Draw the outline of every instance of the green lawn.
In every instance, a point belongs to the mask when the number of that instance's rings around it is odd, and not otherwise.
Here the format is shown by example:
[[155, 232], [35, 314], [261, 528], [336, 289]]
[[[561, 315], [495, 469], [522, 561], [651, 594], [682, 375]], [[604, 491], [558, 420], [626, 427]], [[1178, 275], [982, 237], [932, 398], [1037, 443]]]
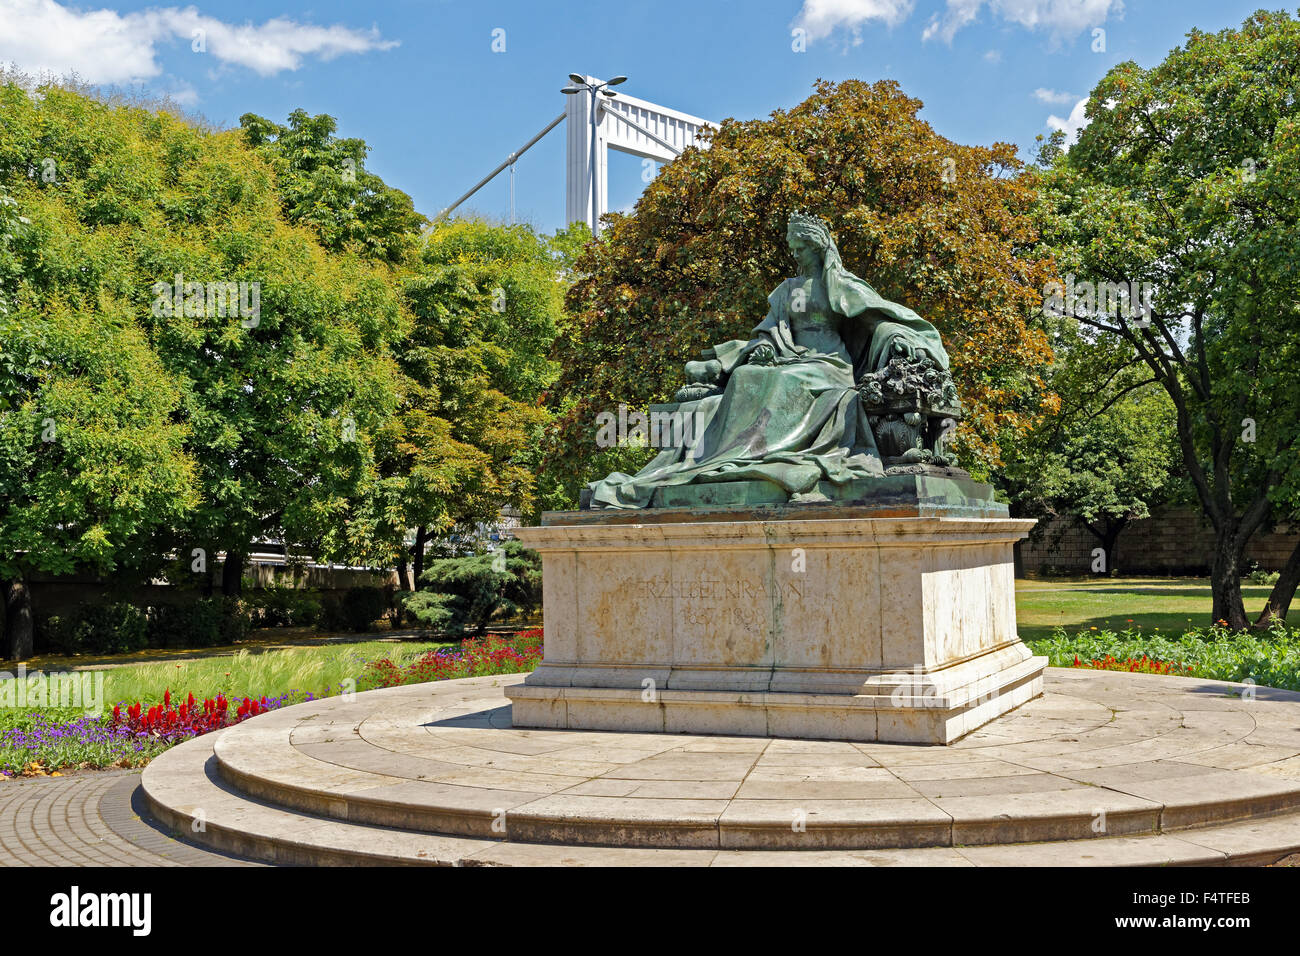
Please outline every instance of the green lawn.
[[201, 699], [222, 692], [229, 698], [266, 696], [273, 698], [296, 690], [316, 695], [338, 692], [340, 682], [349, 679], [360, 682], [363, 664], [386, 656], [397, 664], [406, 663], [441, 644], [425, 641], [395, 642], [369, 641], [365, 642], [270, 650], [259, 653], [243, 649], [231, 656], [135, 664], [106, 670], [105, 699], [110, 704], [120, 701], [157, 701], [168, 688], [175, 697], [191, 692]]
[[[349, 644], [305, 632], [283, 630], [262, 632], [244, 646], [181, 651], [153, 650], [109, 658], [70, 658], [46, 657], [28, 662], [27, 670], [59, 671], [79, 667], [118, 664], [106, 672], [105, 699], [110, 703], [122, 700], [159, 701], [165, 688], [180, 696], [192, 690], [198, 698], [222, 692], [229, 696], [277, 696], [295, 690], [319, 693], [347, 678], [359, 679], [362, 663], [388, 655], [399, 665], [440, 644], [426, 641], [364, 640]], [[1017, 618], [1021, 639], [1034, 640], [1049, 637], [1058, 626], [1072, 632], [1091, 629], [1120, 631], [1140, 627], [1145, 632], [1176, 636], [1191, 627], [1210, 623], [1211, 597], [1207, 578], [1053, 578], [1017, 580]], [[1270, 590], [1266, 585], [1247, 585], [1244, 590], [1248, 612], [1259, 609]]]
[[[1070, 666], [1076, 654], [1089, 662], [1110, 654], [1125, 662], [1147, 655], [1157, 660], [1175, 662], [1186, 675], [1300, 690], [1300, 639], [1296, 632], [1182, 635], [1190, 628], [1206, 628], [1210, 623], [1211, 596], [1207, 580], [1143, 578], [1101, 579], [1026, 579], [1016, 583], [1019, 634], [1057, 666]], [[159, 703], [167, 689], [179, 700], [191, 692], [200, 699], [222, 693], [233, 702], [243, 697], [279, 699], [291, 693], [334, 694], [348, 678], [360, 683], [366, 663], [387, 657], [399, 669], [433, 648], [452, 643], [410, 639], [363, 639], [270, 633], [239, 647], [139, 652], [110, 659], [50, 658], [29, 662], [28, 670], [58, 671], [87, 666], [104, 671], [103, 703], [107, 711], [117, 702]], [[0, 709], [0, 739], [19, 733], [38, 743], [0, 745], [0, 772], [21, 773], [35, 760], [37, 769], [77, 766], [139, 766], [167, 746], [163, 740], [117, 740], [102, 722], [85, 719], [78, 712], [49, 709], [37, 713], [11, 707]], [[1264, 585], [1244, 587], [1248, 611], [1259, 608], [1270, 589]], [[1058, 640], [1050, 639], [1058, 627], [1068, 632]]]
[[[399, 666], [449, 642], [377, 640], [364, 640], [355, 642], [319, 643], [296, 647], [223, 647], [186, 651], [148, 651], [114, 658], [44, 657], [27, 662], [25, 671], [56, 673], [76, 669], [102, 670], [104, 677], [103, 700], [108, 710], [117, 702], [145, 701], [146, 705], [160, 702], [166, 690], [181, 698], [192, 691], [196, 698], [214, 697], [219, 691], [231, 699], [245, 697], [277, 697], [295, 691], [319, 695], [338, 692], [342, 680], [360, 681], [364, 663], [387, 657]], [[4, 665], [12, 675], [16, 665]]]
[[[387, 656], [400, 665], [441, 644], [427, 641], [365, 640], [338, 644], [316, 636], [267, 632], [249, 646], [182, 651], [147, 651], [110, 658], [44, 658], [28, 662], [27, 669], [54, 671], [116, 662], [105, 671], [105, 702], [110, 706], [119, 700], [157, 702], [167, 688], [180, 697], [191, 691], [198, 697], [212, 696], [219, 691], [230, 697], [276, 697], [294, 690], [319, 694], [336, 690], [343, 679], [360, 680], [363, 663]], [[1189, 578], [1055, 578], [1017, 581], [1017, 617], [1020, 636], [1028, 642], [1049, 637], [1058, 626], [1070, 631], [1140, 629], [1147, 633], [1176, 637], [1190, 627], [1210, 624], [1211, 597], [1208, 580]], [[1260, 584], [1244, 587], [1248, 612], [1261, 606], [1270, 589]], [[285, 643], [301, 643], [306, 646], [285, 647]]]
[[[54, 673], [75, 670], [103, 670], [105, 674], [105, 698], [109, 705], [124, 700], [158, 702], [166, 689], [182, 696], [192, 691], [198, 699], [222, 692], [228, 697], [276, 697], [294, 690], [318, 694], [337, 687], [346, 678], [359, 680], [363, 663], [386, 657], [403, 664], [432, 649], [459, 642], [420, 640], [408, 636], [390, 637], [323, 633], [309, 628], [278, 628], [256, 631], [241, 644], [189, 649], [147, 649], [127, 654], [66, 656], [53, 654], [39, 655], [25, 662], [26, 673]], [[17, 665], [0, 663], [0, 672], [14, 673]]]
[[[1212, 601], [1208, 578], [1055, 578], [1017, 581], [1016, 594], [1018, 631], [1023, 640], [1033, 640], [1049, 637], [1058, 625], [1071, 631], [1095, 628], [1119, 631], [1140, 627], [1145, 631], [1175, 636], [1192, 627], [1209, 626]], [[1245, 585], [1243, 589], [1247, 611], [1252, 616], [1261, 608], [1272, 588], [1262, 585]]]

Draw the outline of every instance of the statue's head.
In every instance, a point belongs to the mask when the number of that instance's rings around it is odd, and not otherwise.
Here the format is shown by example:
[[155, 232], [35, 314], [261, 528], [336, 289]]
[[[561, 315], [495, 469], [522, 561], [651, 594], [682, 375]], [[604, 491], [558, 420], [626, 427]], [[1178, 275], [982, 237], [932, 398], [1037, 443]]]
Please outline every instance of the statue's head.
[[790, 215], [787, 232], [787, 239], [791, 252], [802, 265], [815, 254], [817, 263], [824, 262], [827, 252], [836, 248], [828, 226], [825, 220], [797, 211]]

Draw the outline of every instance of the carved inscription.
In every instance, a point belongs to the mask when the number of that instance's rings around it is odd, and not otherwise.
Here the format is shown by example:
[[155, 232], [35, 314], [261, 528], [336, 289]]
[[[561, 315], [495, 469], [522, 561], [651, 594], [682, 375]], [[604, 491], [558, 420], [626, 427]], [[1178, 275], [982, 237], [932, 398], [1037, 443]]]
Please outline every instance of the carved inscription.
[[[628, 582], [628, 588], [637, 598], [679, 601], [680, 612], [685, 623], [701, 627], [723, 625], [750, 628], [765, 628], [770, 624], [774, 601], [768, 585], [760, 579], [700, 579], [692, 580], [643, 579]], [[779, 598], [782, 603], [802, 602], [804, 583], [800, 581], [779, 583]]]

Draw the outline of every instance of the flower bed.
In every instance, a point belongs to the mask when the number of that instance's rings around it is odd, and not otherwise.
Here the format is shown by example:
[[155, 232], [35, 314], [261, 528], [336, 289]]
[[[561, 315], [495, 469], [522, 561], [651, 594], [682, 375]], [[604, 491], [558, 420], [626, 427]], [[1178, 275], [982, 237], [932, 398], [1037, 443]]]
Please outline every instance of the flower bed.
[[1091, 629], [1070, 635], [1060, 628], [1050, 638], [1026, 642], [1035, 653], [1048, 656], [1051, 666], [1086, 667], [1176, 675], [1234, 682], [1252, 682], [1258, 685], [1300, 691], [1300, 631], [1279, 623], [1263, 631], [1236, 632], [1222, 625], [1192, 629], [1177, 637], [1133, 628], [1119, 632]]
[[1190, 676], [1191, 666], [1178, 664], [1171, 661], [1152, 660], [1145, 655], [1139, 658], [1118, 659], [1108, 654], [1103, 659], [1081, 660], [1076, 654], [1072, 666], [1077, 668], [1122, 671], [1162, 675]]
[[94, 766], [99, 767], [140, 767], [170, 745], [157, 738], [142, 736], [123, 726], [114, 726], [106, 719], [64, 711], [46, 712], [31, 712], [18, 715], [11, 726], [0, 735], [0, 776], [27, 775], [43, 775], [64, 767]]
[[286, 694], [276, 698], [242, 698], [232, 715], [227, 699], [220, 692], [213, 698], [205, 698], [201, 706], [192, 693], [179, 705], [173, 703], [170, 691], [166, 691], [163, 703], [145, 709], [141, 702], [126, 706], [116, 705], [109, 720], [109, 727], [116, 729], [123, 729], [140, 737], [152, 736], [168, 743], [175, 743], [238, 723], [245, 719], [285, 705], [313, 699], [313, 695]]
[[[34, 711], [12, 716], [0, 737], [0, 777], [49, 774], [65, 767], [140, 767], [172, 745], [278, 708], [336, 694], [344, 690], [342, 685], [317, 693], [295, 690], [276, 696], [228, 698], [221, 692], [200, 699], [190, 692], [183, 699], [166, 690], [160, 703], [120, 702], [110, 714], [98, 718], [73, 711]], [[419, 682], [531, 671], [542, 657], [542, 630], [523, 631], [509, 639], [494, 637], [464, 640], [458, 647], [441, 648], [402, 665], [387, 657], [361, 664], [357, 691]]]
[[519, 632], [510, 640], [492, 636], [482, 639], [467, 639], [457, 647], [434, 650], [401, 667], [387, 658], [372, 661], [365, 666], [359, 686], [361, 690], [440, 680], [525, 672], [533, 670], [542, 660], [542, 629]]

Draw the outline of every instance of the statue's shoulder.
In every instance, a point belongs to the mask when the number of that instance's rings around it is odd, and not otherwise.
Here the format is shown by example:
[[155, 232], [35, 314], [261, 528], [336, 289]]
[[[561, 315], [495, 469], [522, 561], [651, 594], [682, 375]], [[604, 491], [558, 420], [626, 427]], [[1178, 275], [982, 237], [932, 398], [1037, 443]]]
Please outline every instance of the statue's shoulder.
[[769, 303], [790, 299], [792, 284], [798, 281], [793, 278], [787, 278], [782, 280], [774, 290], [769, 294], [768, 299]]

